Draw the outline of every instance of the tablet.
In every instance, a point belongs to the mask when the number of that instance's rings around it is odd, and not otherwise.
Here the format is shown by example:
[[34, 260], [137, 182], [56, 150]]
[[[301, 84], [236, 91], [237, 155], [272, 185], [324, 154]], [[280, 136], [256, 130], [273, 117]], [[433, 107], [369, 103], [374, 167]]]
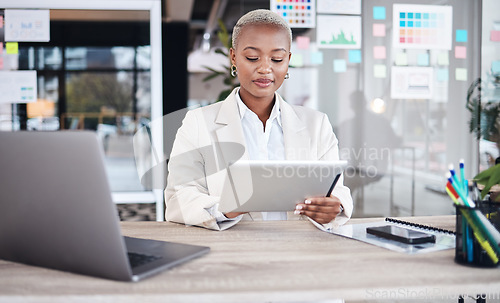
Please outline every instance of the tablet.
[[224, 213], [229, 212], [252, 212], [263, 211], [267, 212], [288, 211], [293, 211], [297, 203], [303, 202], [306, 197], [319, 196], [326, 196], [337, 175], [341, 174], [347, 165], [347, 161], [279, 161], [269, 160], [265, 161], [245, 160], [240, 160], [229, 166], [219, 203], [219, 210]]

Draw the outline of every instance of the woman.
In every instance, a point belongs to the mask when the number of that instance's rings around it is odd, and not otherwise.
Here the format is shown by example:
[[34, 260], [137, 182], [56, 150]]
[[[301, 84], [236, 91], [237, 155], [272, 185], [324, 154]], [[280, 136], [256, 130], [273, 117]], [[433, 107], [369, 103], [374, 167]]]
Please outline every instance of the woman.
[[[233, 142], [244, 147], [243, 159], [264, 160], [338, 160], [338, 142], [332, 130], [330, 122], [325, 114], [306, 108], [287, 104], [276, 92], [288, 75], [288, 67], [291, 56], [292, 33], [286, 22], [278, 15], [268, 10], [256, 10], [248, 13], [239, 19], [233, 30], [233, 46], [230, 50], [232, 75], [238, 77], [240, 84], [224, 101], [188, 112], [177, 134], [170, 158], [168, 184], [165, 193], [167, 206], [166, 215], [167, 220], [217, 230], [222, 230], [234, 225], [244, 217], [254, 218], [260, 214], [222, 213], [218, 210], [218, 202], [226, 175], [226, 163], [239, 157], [233, 146], [233, 155], [227, 156], [228, 152], [224, 150], [223, 142]], [[294, 214], [280, 213], [262, 213], [262, 219], [267, 220], [285, 219], [305, 215], [319, 228], [325, 230], [344, 223], [350, 218], [352, 211], [352, 200], [349, 189], [343, 185], [342, 177], [330, 197], [309, 197], [302, 203], [297, 204]]]

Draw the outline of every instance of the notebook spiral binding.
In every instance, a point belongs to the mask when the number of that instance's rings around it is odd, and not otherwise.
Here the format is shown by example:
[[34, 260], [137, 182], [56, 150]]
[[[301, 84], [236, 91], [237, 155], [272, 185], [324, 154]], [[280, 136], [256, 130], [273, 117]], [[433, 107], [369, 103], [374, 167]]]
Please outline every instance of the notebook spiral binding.
[[398, 224], [406, 225], [419, 228], [421, 229], [425, 229], [438, 232], [450, 234], [455, 235], [455, 233], [454, 231], [438, 228], [426, 225], [414, 223], [406, 221], [396, 219], [392, 218], [385, 218], [385, 221]]

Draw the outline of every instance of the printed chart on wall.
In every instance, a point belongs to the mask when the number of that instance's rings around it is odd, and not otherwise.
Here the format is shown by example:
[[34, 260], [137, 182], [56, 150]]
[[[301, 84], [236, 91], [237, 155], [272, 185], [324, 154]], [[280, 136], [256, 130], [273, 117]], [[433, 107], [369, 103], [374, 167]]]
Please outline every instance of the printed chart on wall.
[[393, 47], [397, 48], [418, 49], [428, 49], [451, 50], [452, 40], [452, 6], [421, 5], [393, 4]]
[[411, 67], [393, 66], [391, 73], [391, 99], [431, 99], [433, 91], [433, 67]]
[[314, 28], [316, 25], [315, 21], [316, 13], [316, 5], [315, 0], [271, 0], [270, 5], [270, 10], [280, 15], [289, 23], [290, 27], [295, 28]]
[[361, 15], [361, 0], [317, 0], [317, 12], [321, 14], [321, 13], [330, 14], [342, 14]]
[[320, 48], [356, 49], [361, 48], [361, 16], [343, 16], [317, 15], [317, 46]]

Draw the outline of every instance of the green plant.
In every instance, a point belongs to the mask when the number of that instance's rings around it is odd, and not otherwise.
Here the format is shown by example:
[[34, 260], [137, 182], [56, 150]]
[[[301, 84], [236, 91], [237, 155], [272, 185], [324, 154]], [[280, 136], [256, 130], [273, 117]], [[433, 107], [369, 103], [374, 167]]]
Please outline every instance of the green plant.
[[500, 74], [495, 74], [491, 72], [487, 74], [485, 81], [480, 78], [476, 79], [470, 86], [468, 90], [466, 108], [471, 112], [471, 118], [469, 121], [469, 128], [470, 132], [475, 134], [477, 139], [483, 139], [499, 143], [500, 101], [499, 91], [500, 89]]
[[[475, 134], [477, 140], [482, 139], [495, 142], [498, 148], [500, 148], [500, 136], [499, 132], [500, 120], [500, 97], [498, 93], [500, 88], [500, 74], [488, 73], [485, 82], [480, 78], [476, 79], [470, 86], [468, 90], [466, 108], [470, 111], [471, 115], [469, 122], [469, 128], [470, 132]], [[474, 181], [485, 186], [481, 192], [482, 200], [488, 194], [493, 186], [500, 183], [500, 164], [496, 164], [481, 172], [474, 177]]]
[[229, 53], [229, 51], [232, 46], [232, 41], [229, 32], [224, 24], [220, 18], [218, 24], [220, 29], [217, 34], [219, 40], [224, 47], [215, 49], [215, 53], [221, 54], [228, 58], [228, 63], [224, 67], [224, 71], [219, 71], [214, 69], [207, 66], [202, 66], [210, 71], [210, 75], [209, 75], [203, 79], [204, 82], [209, 81], [219, 76], [223, 77], [223, 84], [230, 88], [221, 91], [218, 97], [217, 101], [220, 101], [226, 99], [233, 89], [240, 84], [236, 81], [236, 78], [231, 75], [231, 63]]
[[474, 177], [474, 181], [480, 184], [484, 185], [484, 187], [481, 191], [481, 199], [484, 199], [485, 195], [489, 193], [491, 188], [495, 185], [500, 183], [500, 164], [497, 164], [481, 172], [477, 175]]

